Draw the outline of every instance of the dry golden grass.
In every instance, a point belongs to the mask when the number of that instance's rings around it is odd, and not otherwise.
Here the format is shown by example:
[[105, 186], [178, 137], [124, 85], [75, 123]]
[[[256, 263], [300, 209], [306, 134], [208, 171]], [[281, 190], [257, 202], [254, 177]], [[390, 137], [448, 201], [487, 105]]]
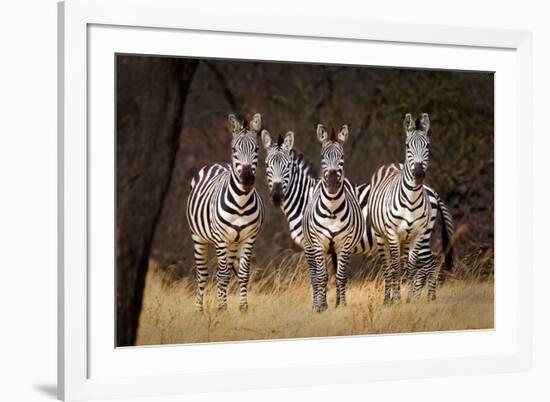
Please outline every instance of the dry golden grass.
[[249, 310], [245, 314], [239, 311], [236, 281], [232, 277], [228, 301], [229, 307], [227, 311], [217, 311], [214, 283], [211, 279], [206, 291], [204, 312], [197, 312], [194, 306], [194, 281], [192, 277], [171, 281], [153, 265], [149, 271], [147, 279], [137, 341], [137, 345], [175, 344], [227, 341], [373, 334], [418, 332], [493, 328], [493, 280], [451, 279], [444, 286], [439, 288], [436, 301], [427, 303], [425, 295], [411, 303], [402, 302], [388, 307], [383, 305], [383, 283], [379, 280], [353, 280], [348, 283], [347, 306], [335, 308], [335, 293], [333, 278], [329, 281], [328, 297], [329, 309], [321, 314], [313, 313], [311, 306], [311, 288], [302, 261], [298, 261], [291, 273], [278, 271], [263, 275], [259, 273], [252, 278], [249, 289]]

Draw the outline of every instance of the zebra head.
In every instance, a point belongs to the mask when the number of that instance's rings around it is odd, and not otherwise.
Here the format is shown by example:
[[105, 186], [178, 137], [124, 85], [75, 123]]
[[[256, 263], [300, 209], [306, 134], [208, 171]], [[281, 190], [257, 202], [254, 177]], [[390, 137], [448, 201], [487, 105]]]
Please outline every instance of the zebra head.
[[246, 191], [250, 191], [254, 185], [257, 165], [258, 153], [257, 135], [261, 128], [261, 115], [257, 112], [250, 121], [245, 120], [241, 123], [232, 113], [228, 117], [229, 128], [233, 136], [231, 143], [232, 155], [232, 170], [237, 180], [243, 187]]
[[414, 121], [410, 113], [407, 113], [404, 120], [403, 124], [406, 134], [406, 157], [405, 164], [406, 171], [412, 173], [414, 180], [417, 185], [421, 185], [425, 177], [429, 159], [429, 153], [430, 141], [428, 135], [429, 125], [430, 127], [429, 117], [427, 113], [422, 114], [422, 116]]
[[337, 195], [342, 186], [344, 178], [344, 156], [343, 145], [348, 136], [348, 125], [343, 125], [340, 131], [336, 134], [333, 129], [329, 137], [325, 128], [322, 124], [318, 124], [317, 129], [317, 136], [322, 145], [321, 156], [322, 183], [330, 195]]
[[265, 161], [266, 165], [266, 175], [272, 203], [276, 206], [280, 206], [284, 197], [286, 197], [290, 182], [292, 165], [292, 157], [291, 153], [294, 141], [294, 136], [293, 132], [287, 132], [284, 138], [279, 135], [278, 140], [275, 144], [270, 134], [267, 130], [263, 130], [261, 136], [263, 145], [267, 152]]

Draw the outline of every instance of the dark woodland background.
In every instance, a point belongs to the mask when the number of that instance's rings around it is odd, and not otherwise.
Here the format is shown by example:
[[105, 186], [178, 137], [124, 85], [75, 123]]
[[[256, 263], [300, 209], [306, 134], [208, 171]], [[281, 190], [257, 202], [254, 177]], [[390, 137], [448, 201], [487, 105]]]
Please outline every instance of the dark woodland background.
[[[192, 248], [185, 215], [185, 206], [192, 176], [206, 163], [230, 160], [230, 134], [226, 125], [228, 113], [262, 113], [263, 125], [273, 135], [283, 135], [290, 130], [295, 132], [295, 144], [318, 171], [320, 148], [313, 131], [317, 123], [338, 127], [344, 124], [350, 125], [350, 135], [346, 148], [345, 173], [355, 184], [367, 182], [379, 165], [404, 161], [404, 134], [402, 124], [405, 113], [430, 113], [431, 154], [426, 183], [437, 191], [450, 208], [455, 222], [457, 254], [467, 263], [457, 269], [467, 269], [468, 259], [486, 258], [493, 260], [493, 116], [493, 73], [419, 70], [388, 68], [196, 59], [118, 55], [117, 62], [117, 345], [134, 344], [145, 276], [150, 258], [177, 277], [189, 274], [194, 264]], [[270, 204], [264, 170], [265, 151], [261, 148], [256, 185], [266, 204], [266, 220], [256, 244], [254, 266], [270, 270], [288, 250], [298, 250], [289, 238], [287, 223], [281, 211]], [[371, 260], [356, 256], [352, 261], [351, 273], [374, 269]], [[439, 235], [435, 233], [434, 250], [440, 251]], [[489, 271], [479, 275], [492, 275], [492, 262]]]

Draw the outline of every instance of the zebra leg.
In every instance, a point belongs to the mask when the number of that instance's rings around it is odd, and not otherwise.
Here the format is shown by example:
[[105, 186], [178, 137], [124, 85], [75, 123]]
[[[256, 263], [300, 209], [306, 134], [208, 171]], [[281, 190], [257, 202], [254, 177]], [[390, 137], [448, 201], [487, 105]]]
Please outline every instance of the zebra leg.
[[398, 238], [392, 237], [388, 239], [389, 243], [389, 247], [391, 260], [390, 264], [391, 284], [392, 291], [391, 298], [392, 302], [396, 301], [400, 301], [401, 297], [400, 291], [401, 279], [401, 262], [400, 243]]
[[238, 273], [239, 285], [239, 298], [240, 296], [239, 309], [242, 311], [247, 311], [248, 307], [247, 296], [247, 291], [249, 280], [249, 274], [250, 262], [255, 241], [255, 237], [248, 240], [241, 245], [240, 254], [240, 264]]
[[416, 295], [421, 291], [425, 284], [428, 278], [428, 299], [431, 300], [435, 299], [435, 262], [430, 245], [430, 236], [426, 236], [420, 240], [418, 245], [416, 248], [418, 271], [415, 284], [414, 293]]
[[384, 278], [384, 304], [390, 304], [391, 300], [392, 291], [391, 280], [392, 279], [390, 270], [388, 266], [388, 261], [389, 251], [387, 245], [384, 243], [378, 243], [378, 255], [381, 267], [382, 267]]
[[428, 284], [428, 301], [432, 301], [436, 299], [436, 274], [435, 276], [436, 269], [436, 265], [433, 256], [430, 249], [430, 253], [428, 261], [425, 263], [425, 267]]
[[407, 267], [408, 290], [407, 299], [407, 303], [411, 302], [411, 301], [415, 295], [414, 288], [414, 280], [416, 273], [418, 261], [417, 263], [417, 253], [414, 247], [408, 252]]
[[424, 268], [420, 267], [416, 276], [415, 281], [413, 293], [413, 295], [417, 296], [424, 286], [426, 281], [426, 272]]
[[192, 235], [194, 250], [194, 255], [196, 268], [195, 270], [195, 274], [197, 286], [196, 290], [195, 305], [198, 310], [201, 311], [203, 310], [203, 305], [204, 291], [206, 283], [208, 277], [207, 258], [208, 247], [207, 243], [202, 242], [198, 237]]
[[317, 300], [314, 307], [314, 310], [319, 313], [324, 311], [328, 308], [327, 299], [327, 288], [328, 276], [325, 258], [321, 250], [316, 250], [315, 255], [316, 268], [317, 296]]
[[228, 264], [228, 249], [225, 244], [221, 244], [216, 246], [216, 252], [218, 261], [217, 278], [217, 292], [218, 310], [227, 310], [227, 288], [229, 283], [230, 277], [230, 268]]
[[312, 304], [314, 310], [317, 299], [317, 270], [316, 266], [315, 253], [313, 249], [309, 246], [305, 246], [304, 249], [310, 275], [312, 290]]
[[421, 264], [422, 266], [428, 281], [428, 300], [431, 301], [435, 300], [436, 296], [436, 266], [435, 259], [432, 252], [430, 241], [430, 235], [426, 235], [423, 239], [421, 246], [418, 252], [421, 259]]
[[347, 268], [349, 261], [350, 256], [348, 251], [342, 251], [338, 256], [337, 262], [336, 283], [337, 288], [336, 301], [336, 308], [340, 305], [346, 306], [346, 299], [345, 292], [346, 294], [347, 272]]

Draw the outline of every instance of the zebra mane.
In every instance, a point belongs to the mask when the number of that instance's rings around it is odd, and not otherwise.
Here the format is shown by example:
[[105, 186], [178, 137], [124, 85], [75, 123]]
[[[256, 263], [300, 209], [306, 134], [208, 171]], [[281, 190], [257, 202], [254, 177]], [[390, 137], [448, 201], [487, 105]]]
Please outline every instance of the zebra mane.
[[415, 129], [418, 130], [420, 129], [420, 118], [416, 118], [415, 123]]
[[284, 138], [279, 134], [278, 136], [277, 145], [279, 147], [281, 147], [282, 146], [284, 142]]
[[336, 141], [338, 140], [336, 131], [334, 127], [332, 127], [330, 133], [328, 140], [331, 141]]
[[318, 178], [317, 173], [315, 168], [305, 157], [303, 152], [298, 149], [295, 148], [291, 150], [292, 159], [303, 166], [308, 175], [313, 178]]
[[250, 128], [250, 123], [252, 119], [250, 115], [248, 113], [243, 116], [243, 120], [242, 125], [244, 129], [249, 130]]

